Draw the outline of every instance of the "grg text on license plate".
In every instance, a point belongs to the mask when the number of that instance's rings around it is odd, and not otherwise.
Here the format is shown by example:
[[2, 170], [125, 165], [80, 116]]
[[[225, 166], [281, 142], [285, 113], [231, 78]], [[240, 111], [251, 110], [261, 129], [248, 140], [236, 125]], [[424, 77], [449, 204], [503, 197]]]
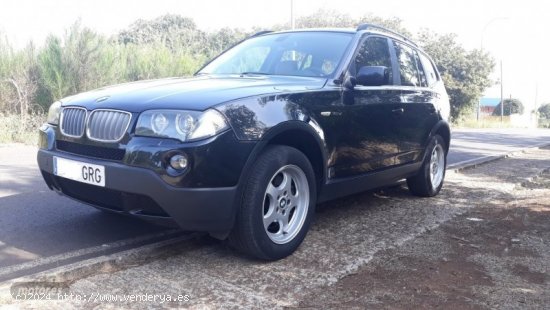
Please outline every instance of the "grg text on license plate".
[[57, 176], [69, 179], [80, 182], [94, 185], [104, 187], [105, 185], [105, 168], [104, 166], [87, 163], [78, 161], [70, 160], [65, 158], [57, 157], [53, 157], [53, 161], [54, 173]]

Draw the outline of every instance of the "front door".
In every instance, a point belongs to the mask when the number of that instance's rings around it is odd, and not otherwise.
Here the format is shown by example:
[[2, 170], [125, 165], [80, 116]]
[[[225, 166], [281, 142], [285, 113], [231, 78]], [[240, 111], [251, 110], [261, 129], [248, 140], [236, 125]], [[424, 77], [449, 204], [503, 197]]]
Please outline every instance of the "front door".
[[343, 90], [342, 100], [338, 115], [326, 115], [326, 117], [337, 117], [343, 120], [340, 124], [345, 127], [344, 135], [339, 135], [338, 140], [333, 142], [335, 146], [331, 155], [329, 165], [330, 177], [335, 178], [351, 177], [386, 168], [395, 165], [399, 147], [398, 133], [395, 129], [403, 112], [400, 99], [401, 93], [398, 87], [394, 86], [394, 73], [389, 46], [390, 41], [386, 38], [377, 36], [369, 36], [362, 42], [348, 73], [355, 76], [360, 67], [367, 66], [384, 66], [388, 68], [389, 76], [387, 85], [377, 86], [367, 86], [357, 85], [352, 89]]

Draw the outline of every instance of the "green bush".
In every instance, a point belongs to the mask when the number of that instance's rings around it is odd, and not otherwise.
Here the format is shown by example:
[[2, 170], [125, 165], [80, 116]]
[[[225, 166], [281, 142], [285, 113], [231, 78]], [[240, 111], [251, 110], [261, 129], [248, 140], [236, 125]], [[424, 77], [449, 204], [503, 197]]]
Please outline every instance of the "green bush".
[[4, 114], [0, 113], [0, 143], [23, 143], [33, 145], [37, 145], [38, 139], [38, 128], [44, 123], [46, 119], [44, 114], [30, 114], [23, 116], [16, 114]]
[[539, 118], [544, 119], [550, 120], [550, 103], [547, 103], [542, 105], [538, 108]]
[[523, 114], [524, 110], [524, 107], [521, 101], [517, 99], [504, 99], [504, 104], [502, 109], [501, 104], [500, 102], [495, 108], [492, 114], [494, 116], [500, 116], [501, 114], [501, 109], [504, 116], [508, 116], [512, 114]]

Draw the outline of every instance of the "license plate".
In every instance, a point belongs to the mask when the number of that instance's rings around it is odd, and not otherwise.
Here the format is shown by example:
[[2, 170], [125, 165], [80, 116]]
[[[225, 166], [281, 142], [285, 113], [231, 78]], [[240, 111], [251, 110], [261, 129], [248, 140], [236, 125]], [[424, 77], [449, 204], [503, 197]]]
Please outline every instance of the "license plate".
[[54, 173], [57, 176], [69, 179], [80, 182], [103, 187], [105, 186], [105, 167], [100, 165], [96, 165], [67, 159], [58, 157], [53, 157], [53, 161]]

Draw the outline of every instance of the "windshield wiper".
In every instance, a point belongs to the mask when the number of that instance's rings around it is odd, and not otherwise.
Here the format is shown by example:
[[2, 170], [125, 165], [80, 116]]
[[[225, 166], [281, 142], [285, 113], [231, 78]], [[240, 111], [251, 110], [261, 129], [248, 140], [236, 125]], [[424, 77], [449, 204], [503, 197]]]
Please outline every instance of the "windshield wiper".
[[260, 72], [255, 72], [251, 71], [249, 72], [241, 72], [240, 75], [241, 77], [245, 75], [271, 75], [270, 73]]

